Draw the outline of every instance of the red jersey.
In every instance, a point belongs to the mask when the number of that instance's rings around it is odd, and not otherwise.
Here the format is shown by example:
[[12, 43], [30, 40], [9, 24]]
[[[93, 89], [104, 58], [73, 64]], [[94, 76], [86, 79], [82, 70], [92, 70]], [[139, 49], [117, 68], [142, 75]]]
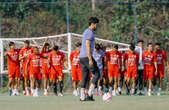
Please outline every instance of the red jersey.
[[120, 64], [119, 60], [121, 59], [121, 55], [120, 52], [116, 51], [118, 52], [116, 52], [112, 50], [113, 51], [109, 51], [107, 57], [108, 55], [107, 59], [108, 61], [108, 65], [111, 65], [118, 66], [119, 68]]
[[130, 67], [138, 69], [137, 68], [137, 67], [139, 60], [139, 55], [135, 52], [130, 52], [130, 51], [124, 54], [124, 60], [126, 60], [126, 64], [127, 68], [131, 68]]
[[[31, 48], [25, 48], [21, 49], [20, 53], [18, 53], [22, 56], [25, 56], [26, 57], [31, 54], [33, 53], [33, 47]], [[26, 64], [27, 61], [25, 57], [23, 60], [23, 64]]]
[[160, 66], [164, 66], [164, 60], [167, 60], [167, 56], [165, 51], [159, 50], [161, 51], [155, 51], [154, 53], [157, 60], [157, 65]]
[[49, 63], [48, 62], [48, 57], [50, 52], [42, 52], [41, 55], [42, 59], [41, 57], [42, 61], [41, 59], [42, 62], [42, 65], [45, 64]]
[[56, 66], [63, 67], [63, 60], [65, 57], [64, 53], [59, 51], [55, 52], [56, 51], [51, 51], [49, 54], [48, 58], [50, 59], [51, 66]]
[[72, 53], [71, 51], [70, 58], [72, 68], [74, 66], [80, 66], [79, 57], [80, 52], [74, 51]]
[[142, 54], [142, 58], [144, 63], [144, 67], [150, 67], [150, 68], [154, 67], [154, 62], [158, 61], [157, 60], [154, 53], [152, 52], [144, 51]]
[[16, 68], [14, 67], [19, 66], [19, 51], [21, 50], [17, 49], [15, 49], [13, 50], [11, 49], [7, 51], [8, 53], [7, 57], [8, 65], [9, 68]]
[[30, 70], [33, 71], [40, 71], [40, 61], [41, 55], [39, 54], [35, 54], [34, 53], [30, 54], [27, 58], [27, 60], [30, 65]]

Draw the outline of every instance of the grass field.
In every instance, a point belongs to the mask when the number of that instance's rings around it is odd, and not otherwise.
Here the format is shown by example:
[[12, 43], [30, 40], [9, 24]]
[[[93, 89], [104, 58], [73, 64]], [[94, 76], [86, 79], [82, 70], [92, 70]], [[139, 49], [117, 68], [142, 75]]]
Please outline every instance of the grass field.
[[50, 96], [48, 97], [42, 96], [38, 97], [24, 96], [9, 96], [6, 94], [1, 94], [0, 97], [0, 110], [111, 110], [109, 109], [118, 110], [169, 110], [169, 95], [153, 96], [149, 97], [145, 96], [119, 96], [113, 97], [111, 102], [108, 102], [106, 103], [102, 101], [102, 97], [95, 97], [96, 101], [94, 102], [81, 102], [79, 101], [79, 97], [75, 97], [70, 94], [65, 94], [65, 96], [63, 97]]

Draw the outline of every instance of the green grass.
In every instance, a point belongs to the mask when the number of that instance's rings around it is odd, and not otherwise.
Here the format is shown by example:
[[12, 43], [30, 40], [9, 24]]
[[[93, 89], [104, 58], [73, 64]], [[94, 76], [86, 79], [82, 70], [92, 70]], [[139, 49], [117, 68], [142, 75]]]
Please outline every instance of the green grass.
[[113, 97], [111, 102], [105, 103], [102, 101], [102, 97], [95, 97], [96, 101], [94, 102], [81, 102], [79, 101], [79, 97], [75, 97], [70, 94], [65, 94], [65, 96], [64, 97], [48, 96], [50, 97], [39, 96], [41, 97], [23, 96], [7, 96], [7, 94], [1, 94], [0, 97], [0, 110], [111, 110], [109, 109], [114, 110], [169, 110], [169, 95], [155, 96], [148, 97], [146, 96], [119, 96]]

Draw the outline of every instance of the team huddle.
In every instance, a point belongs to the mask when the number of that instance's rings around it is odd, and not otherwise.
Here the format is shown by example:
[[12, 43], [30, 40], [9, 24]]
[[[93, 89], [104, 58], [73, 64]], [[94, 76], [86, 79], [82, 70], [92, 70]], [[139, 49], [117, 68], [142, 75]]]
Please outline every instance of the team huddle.
[[[165, 67], [164, 62], [166, 63], [166, 66], [169, 66], [168, 63], [166, 53], [160, 49], [160, 44], [156, 43], [153, 52], [153, 44], [149, 43], [146, 50], [143, 50], [142, 56], [140, 60], [140, 51], [136, 50], [133, 44], [130, 45], [128, 51], [118, 51], [118, 45], [113, 45], [111, 50], [107, 51], [101, 44], [95, 44], [95, 48], [94, 50], [93, 57], [97, 63], [100, 73], [100, 77], [97, 86], [96, 86], [98, 90], [97, 93], [98, 96], [102, 96], [103, 92], [108, 92], [114, 96], [121, 94], [121, 90], [124, 81], [126, 88], [126, 95], [135, 95], [138, 88], [136, 82], [138, 75], [138, 70], [143, 70], [141, 74], [143, 75], [143, 79], [138, 80], [143, 80], [144, 88], [145, 95], [151, 96], [151, 92], [152, 88], [156, 89], [156, 82], [159, 78], [159, 85], [158, 94], [159, 96], [162, 86], [162, 79], [164, 76], [164, 71]], [[7, 56], [8, 64], [8, 73], [9, 81], [8, 85], [9, 89], [9, 95], [19, 95], [18, 88], [21, 78], [23, 81], [23, 94], [28, 95], [39, 96], [41, 81], [42, 79], [43, 81], [44, 95], [47, 96], [49, 95], [49, 87], [53, 86], [53, 91], [55, 95], [63, 96], [63, 82], [64, 76], [63, 69], [66, 68], [68, 69], [68, 64], [64, 54], [60, 51], [58, 46], [54, 45], [51, 47], [47, 42], [48, 37], [44, 42], [43, 46], [41, 48], [34, 40], [33, 42], [37, 45], [34, 47], [29, 46], [29, 41], [24, 41], [24, 49], [15, 49], [15, 45], [13, 41], [9, 43], [9, 50], [4, 54]], [[81, 45], [79, 41], [76, 45], [76, 49], [69, 56], [71, 64], [71, 70], [70, 70], [72, 78], [73, 86], [73, 95], [77, 96], [80, 95], [80, 88], [82, 77], [81, 66], [79, 61], [79, 57]], [[90, 78], [91, 80], [92, 76], [89, 72], [88, 79], [88, 83], [90, 83]], [[143, 41], [140, 40], [138, 43], [142, 48]], [[57, 93], [57, 89], [58, 85], [60, 88], [59, 94]], [[86, 94], [88, 91], [88, 84], [85, 89]], [[140, 94], [142, 94], [142, 89], [140, 89]], [[146, 91], [148, 87], [148, 92]]]
[[[119, 51], [118, 45], [113, 45], [110, 47], [106, 47], [101, 44], [95, 43], [94, 31], [96, 30], [97, 25], [100, 21], [95, 17], [91, 17], [89, 20], [89, 27], [83, 32], [82, 42], [75, 43], [76, 48], [68, 57], [70, 60], [71, 70], [68, 66], [68, 62], [66, 57], [63, 52], [60, 51], [57, 45], [47, 43], [48, 38], [47, 37], [41, 47], [34, 39], [33, 42], [35, 45], [34, 47], [30, 46], [30, 42], [28, 40], [24, 41], [24, 47], [21, 49], [15, 49], [15, 45], [13, 41], [9, 43], [9, 50], [4, 54], [7, 56], [8, 64], [8, 76], [9, 80], [8, 84], [9, 92], [8, 90], [9, 95], [19, 95], [18, 88], [20, 84], [20, 81], [23, 81], [23, 94], [29, 96], [29, 95], [36, 96], [40, 96], [41, 84], [42, 79], [43, 81], [44, 96], [48, 96], [51, 87], [55, 96], [63, 96], [64, 79], [64, 75], [63, 70], [67, 68], [71, 74], [73, 85], [73, 95], [80, 96], [80, 101], [94, 101], [93, 96], [95, 88], [97, 91], [97, 96], [101, 96], [105, 93], [109, 96], [114, 96], [122, 94], [121, 88], [125, 85], [126, 91], [126, 95], [136, 95], [139, 89], [139, 95], [147, 95], [151, 96], [153, 89], [153, 94], [159, 96], [162, 86], [162, 80], [164, 77], [165, 69], [165, 65], [168, 69], [169, 74], [169, 64], [167, 60], [167, 56], [165, 51], [161, 50], [160, 43], [155, 43], [154, 47], [152, 43], [148, 43], [144, 51], [143, 46], [143, 40], [139, 40], [137, 44], [139, 48], [135, 48], [135, 44], [130, 44], [127, 51]], [[142, 92], [144, 86], [144, 94]], [[59, 88], [59, 94], [58, 91], [58, 86]]]

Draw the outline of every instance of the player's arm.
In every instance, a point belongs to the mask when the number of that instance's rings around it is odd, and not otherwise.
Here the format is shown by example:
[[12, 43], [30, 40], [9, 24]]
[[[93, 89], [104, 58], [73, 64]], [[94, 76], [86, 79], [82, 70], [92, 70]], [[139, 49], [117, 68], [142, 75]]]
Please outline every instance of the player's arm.
[[35, 44], [36, 47], [40, 48], [40, 47], [36, 41], [34, 40], [31, 41]]
[[4, 56], [8, 56], [9, 54], [9, 52], [7, 50], [4, 55]]
[[89, 61], [89, 66], [92, 67], [93, 67], [92, 55], [91, 54], [90, 49], [91, 41], [90, 40], [86, 40], [86, 51]]
[[68, 69], [68, 62], [65, 57], [63, 60], [65, 68]]
[[155, 71], [155, 75], [157, 75], [157, 59], [155, 54], [154, 57], [154, 63]]
[[41, 54], [44, 50], [45, 43], [47, 42], [48, 38], [48, 36], [43, 43], [41, 50], [40, 48], [40, 52]]

